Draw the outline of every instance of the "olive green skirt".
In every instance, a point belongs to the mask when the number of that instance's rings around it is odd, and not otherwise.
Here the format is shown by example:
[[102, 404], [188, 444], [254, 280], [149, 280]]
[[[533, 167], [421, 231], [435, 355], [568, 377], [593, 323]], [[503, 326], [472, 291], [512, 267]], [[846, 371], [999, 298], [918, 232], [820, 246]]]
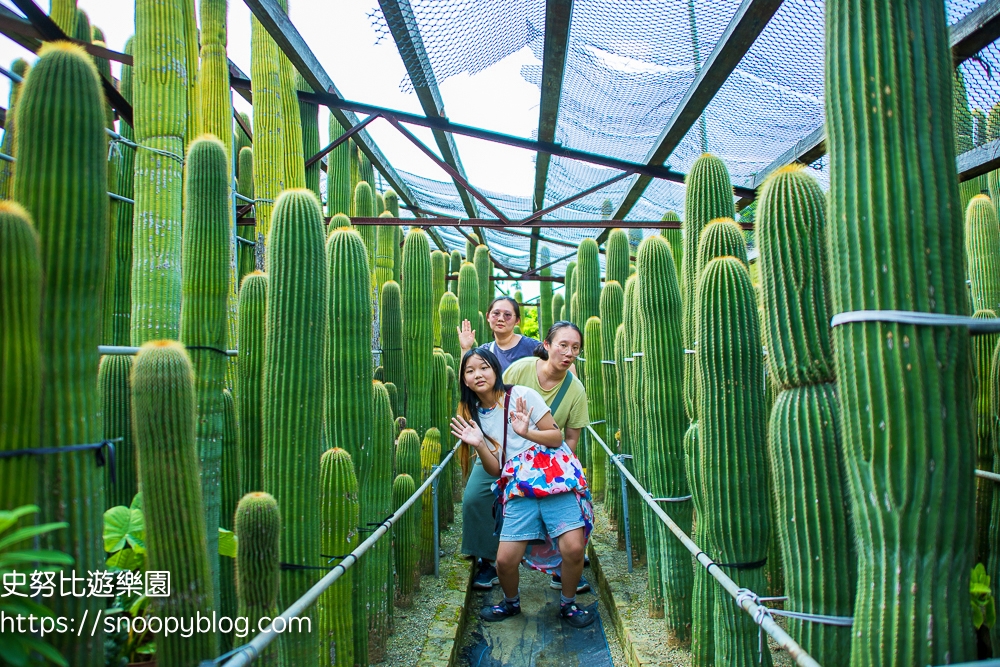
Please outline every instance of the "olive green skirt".
[[493, 535], [495, 523], [492, 513], [492, 509], [495, 496], [491, 487], [497, 479], [486, 472], [481, 462], [477, 459], [467, 482], [463, 497], [463, 522], [462, 553], [493, 561], [497, 558], [499, 536]]

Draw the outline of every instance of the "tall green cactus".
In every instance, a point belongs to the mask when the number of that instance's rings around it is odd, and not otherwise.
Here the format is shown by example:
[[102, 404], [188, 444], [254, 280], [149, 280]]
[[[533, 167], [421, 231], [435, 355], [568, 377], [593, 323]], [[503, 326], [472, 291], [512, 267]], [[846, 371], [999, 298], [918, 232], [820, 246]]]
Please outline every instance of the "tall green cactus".
[[[395, 253], [394, 246], [396, 242], [397, 234], [396, 225], [387, 224], [376, 227], [376, 254], [375, 261], [376, 283], [378, 294], [381, 295], [384, 284], [394, 279], [394, 267]], [[389, 212], [383, 212], [380, 217], [392, 217]]]
[[[255, 227], [246, 225], [237, 225], [237, 233], [240, 240], [237, 241], [237, 257], [239, 280], [241, 284], [244, 278], [256, 269]], [[237, 192], [248, 199], [254, 200], [254, 190], [253, 147], [247, 146], [239, 149], [237, 165], [238, 169]]]
[[[249, 628], [257, 628], [262, 618], [274, 618], [279, 612], [277, 603], [280, 580], [280, 538], [282, 522], [278, 504], [271, 495], [261, 492], [253, 492], [245, 495], [239, 502], [234, 519], [234, 530], [239, 545], [236, 562], [236, 583], [239, 616], [249, 619]], [[255, 662], [273, 667], [281, 664], [281, 642], [273, 642]], [[248, 644], [253, 635], [243, 638], [235, 637], [236, 645]], [[350, 575], [349, 571], [337, 582]], [[327, 591], [336, 589], [336, 584]]]
[[[618, 371], [618, 396], [630, 396], [632, 383], [631, 372], [633, 361], [631, 354], [626, 325], [622, 323], [617, 330], [614, 343], [615, 365]], [[645, 531], [642, 519], [642, 501], [637, 492], [630, 485], [628, 495], [628, 508], [630, 519], [629, 531], [633, 554], [633, 559], [637, 562], [641, 562], [645, 559], [646, 545]], [[629, 401], [621, 400], [619, 404], [619, 412], [620, 454], [633, 455], [635, 445], [632, 421], [629, 416]], [[635, 458], [630, 463], [626, 459], [625, 464], [633, 473], [637, 472]], [[619, 530], [625, 530], [621, 525]]]
[[52, 19], [62, 30], [66, 35], [71, 37], [75, 35], [77, 22], [77, 11], [76, 0], [52, 0], [50, 15]]
[[575, 321], [573, 311], [573, 297], [576, 293], [575, 288], [575, 274], [577, 266], [577, 261], [570, 261], [567, 266], [565, 277], [565, 292], [564, 297], [566, 310], [564, 319], [570, 321]]
[[[144, 503], [147, 563], [150, 570], [170, 572], [171, 596], [153, 599], [152, 604], [156, 616], [182, 618], [210, 614], [214, 607], [212, 575], [206, 550], [205, 522], [193, 518], [203, 516], [203, 509], [196, 436], [197, 413], [194, 370], [182, 345], [169, 341], [153, 341], [142, 346], [134, 362], [132, 378], [132, 402], [134, 429]], [[212, 660], [218, 650], [215, 634], [197, 632], [186, 638], [179, 633], [157, 636], [157, 656], [164, 664], [197, 666], [203, 660]]]
[[[354, 214], [350, 217], [367, 218], [374, 217], [374, 200], [370, 185], [363, 181], [358, 183], [354, 191]], [[368, 262], [369, 270], [374, 274], [377, 241], [376, 236], [376, 227], [371, 225], [360, 225], [356, 228], [364, 243], [368, 256]], [[374, 279], [370, 277], [369, 282], [374, 284]]]
[[261, 464], [262, 460], [262, 375], [264, 362], [266, 327], [266, 312], [268, 296], [268, 276], [261, 272], [252, 272], [244, 278], [240, 290], [238, 308], [238, 328], [239, 354], [237, 358], [237, 378], [236, 393], [239, 430], [241, 491], [247, 493], [262, 488]]
[[[478, 275], [475, 266], [469, 262], [464, 262], [460, 269], [458, 281], [458, 290], [459, 316], [460, 322], [468, 320], [473, 329], [478, 329], [479, 299]], [[479, 340], [483, 340], [484, 332], [478, 330], [476, 333]]]
[[398, 389], [394, 383], [390, 382], [384, 382], [385, 386], [390, 398], [390, 402], [392, 406], [392, 410], [394, 419], [402, 412], [400, 408]]
[[[22, 83], [11, 78], [9, 100], [4, 126], [3, 140], [0, 144], [0, 152], [9, 156], [14, 156], [15, 148], [15, 123], [17, 103]], [[0, 199], [12, 199], [14, 162], [4, 161], [0, 165]], [[21, 58], [16, 58], [11, 65], [11, 71], [23, 80], [29, 67], [27, 62]], [[129, 66], [129, 87], [131, 90], [131, 70]], [[123, 66], [123, 77], [125, 71]]]
[[[375, 381], [371, 404], [372, 433], [370, 450], [365, 457], [366, 466], [360, 470], [359, 486], [361, 498], [361, 524], [371, 526], [383, 522], [392, 512], [393, 449], [395, 438], [395, 428], [388, 393], [383, 384]], [[390, 540], [382, 539], [373, 546], [368, 555], [368, 561], [362, 570], [365, 587], [365, 600], [368, 610], [368, 660], [373, 663], [382, 661], [390, 630], [389, 622], [393, 600], [392, 552]]]
[[[992, 581], [1000, 581], [1000, 548], [996, 548], [997, 537], [1000, 533], [1000, 502], [998, 498], [999, 494], [994, 492], [992, 500], [989, 530], [990, 543], [994, 546], [989, 551], [986, 563], [987, 572]], [[994, 349], [988, 378], [990, 393], [989, 401], [994, 419], [1000, 419], [1000, 343]], [[994, 473], [1000, 473], [1000, 442], [995, 438], [993, 442], [993, 455], [991, 469]], [[990, 630], [991, 646], [1000, 646], [1000, 626], [996, 624]]]
[[[763, 363], [756, 299], [746, 266], [734, 257], [723, 257], [707, 263], [699, 280], [697, 298], [698, 382], [699, 448], [696, 464], [704, 495], [701, 501], [706, 511], [697, 518], [704, 527], [702, 547], [719, 563], [731, 564], [723, 569], [741, 586], [757, 592], [766, 588], [764, 569], [768, 545], [769, 523], [768, 473], [765, 455], [766, 439]], [[752, 619], [725, 596], [715, 595], [716, 659], [717, 664], [750, 665], [758, 662], [758, 630]], [[764, 664], [770, 664], [770, 653], [765, 651]]]
[[[26, 211], [15, 202], [3, 201], [0, 205], [0, 360], [0, 452], [40, 447], [42, 385], [42, 366], [40, 333], [43, 276], [38, 235]], [[12, 508], [36, 504], [37, 458], [25, 456], [0, 459], [0, 508]], [[119, 479], [126, 476], [128, 469], [119, 464]], [[124, 387], [127, 392], [128, 378], [126, 374]]]
[[976, 195], [971, 199], [965, 213], [965, 246], [970, 284], [971, 310], [992, 310], [1000, 312], [1000, 223], [994, 203], [986, 195]]
[[202, 133], [199, 107], [197, 79], [199, 64], [199, 34], [195, 4], [190, 2], [184, 2], [183, 10], [184, 32], [184, 42], [183, 51], [185, 67], [188, 73], [186, 91], [186, 113], [184, 153], [186, 152], [189, 143]]
[[447, 291], [441, 298], [437, 308], [441, 325], [441, 346], [444, 351], [456, 358], [461, 358], [461, 349], [458, 338], [458, 327], [460, 326], [459, 301], [455, 294]]
[[[661, 236], [649, 236], [641, 243], [637, 254], [638, 296], [642, 325], [643, 370], [645, 374], [642, 397], [638, 397], [644, 407], [646, 450], [645, 480], [647, 490], [657, 497], [681, 498], [690, 494], [685, 469], [683, 442], [688, 423], [683, 407], [683, 349], [681, 339], [681, 294], [669, 244]], [[643, 515], [646, 529], [649, 570], [650, 607], [653, 612], [659, 607], [666, 619], [669, 637], [679, 644], [690, 639], [692, 572], [686, 548], [666, 531], [656, 515], [647, 507]], [[671, 503], [670, 515], [686, 534], [691, 532], [693, 506], [689, 501]]]
[[475, 248], [474, 256], [472, 261], [476, 269], [479, 293], [478, 306], [479, 311], [486, 317], [490, 302], [493, 298], [494, 288], [491, 280], [492, 272], [492, 265], [488, 246], [481, 244]]
[[[302, 135], [302, 160], [307, 160], [318, 153], [320, 149], [319, 122], [319, 105], [310, 101], [300, 99], [298, 103], [300, 123]], [[317, 198], [321, 200], [320, 183], [320, 176], [321, 164], [318, 160], [308, 167], [304, 167], [305, 187], [313, 191]], [[295, 71], [295, 90], [311, 93], [313, 90], [298, 71]]]
[[460, 252], [457, 250], [452, 250], [450, 254], [450, 262], [448, 283], [448, 291], [449, 291], [457, 295], [458, 289], [458, 276], [462, 263], [462, 258]]
[[[539, 307], [537, 319], [539, 330], [539, 339], [543, 339], [546, 335], [553, 322], [552, 315], [553, 283], [549, 281], [543, 280], [539, 285]], [[539, 251], [539, 264], [543, 266], [547, 264], [551, 261], [550, 252], [547, 246], [543, 246]], [[548, 278], [552, 275], [552, 271], [551, 267], [547, 267], [540, 270], [539, 275], [544, 278]]]
[[393, 278], [397, 283], [402, 284], [402, 254], [403, 236], [402, 227], [398, 225], [394, 226], [396, 235], [396, 239], [393, 245], [394, 256], [393, 263]]
[[613, 229], [610, 234], [606, 243], [606, 279], [624, 285], [629, 276], [630, 248], [627, 234], [621, 229]]
[[[280, 53], [277, 46], [267, 31], [255, 17], [251, 17], [251, 78], [253, 85], [254, 126], [253, 133], [254, 164], [253, 169], [255, 230], [259, 238], [268, 243], [275, 201], [279, 194], [289, 186], [285, 170], [284, 154], [286, 149], [284, 136], [287, 120], [282, 100], [284, 94], [280, 78]], [[284, 515], [286, 523], [291, 519]]]
[[[623, 348], [624, 383], [622, 396], [640, 396], [642, 378], [639, 367], [643, 356], [634, 354], [641, 351], [641, 321], [639, 308], [638, 275], [633, 273], [626, 282], [623, 298], [623, 308], [622, 325], [624, 329]], [[638, 401], [621, 401], [622, 420], [627, 420], [627, 437], [622, 446], [622, 453], [632, 455], [631, 470], [641, 478], [644, 476], [645, 442], [643, 435], [644, 427], [641, 408]], [[636, 558], [641, 562], [646, 562], [649, 541], [653, 537], [646, 534], [642, 517], [644, 502], [630, 485], [629, 492], [629, 512], [633, 522], [631, 527], [633, 551]]]
[[227, 171], [232, 159], [232, 103], [230, 99], [229, 72], [227, 54], [227, 8], [228, 0], [202, 0], [200, 4], [200, 18], [201, 64], [197, 76], [198, 96], [200, 104], [201, 132], [213, 135], [221, 140], [225, 148]]
[[[106, 265], [108, 217], [107, 176], [107, 141], [104, 129], [103, 99], [93, 62], [81, 48], [62, 42], [45, 44], [23, 85], [18, 103], [19, 126], [15, 139], [18, 158], [13, 195], [34, 222], [39, 238], [44, 294], [41, 311], [42, 411], [40, 442], [49, 447], [101, 442], [101, 426], [96, 380], [99, 363], [97, 346], [101, 341], [101, 317]], [[92, 452], [78, 452], [63, 456], [47, 456], [40, 459], [39, 499], [46, 521], [68, 521], [69, 527], [46, 536], [43, 545], [73, 555], [77, 571], [99, 571], [104, 565], [102, 542], [104, 500], [103, 473]], [[58, 635], [53, 643], [73, 665], [103, 665], [103, 638]], [[96, 615], [104, 605], [99, 598], [60, 597], [51, 605], [56, 614], [80, 618], [86, 610]]]
[[372, 373], [371, 331], [372, 307], [369, 292], [370, 271], [366, 249], [359, 233], [345, 227], [334, 232], [326, 243], [329, 291], [326, 312], [330, 342], [327, 353], [328, 365], [326, 372], [326, 442], [328, 446], [347, 450], [356, 466], [359, 478], [362, 482], [367, 472], [372, 439], [372, 414], [371, 409]]
[[[410, 510], [401, 516], [393, 526], [394, 563], [397, 583], [396, 594], [396, 602], [402, 609], [412, 606], [412, 596], [415, 589], [414, 583], [419, 553], [419, 516], [415, 511], [420, 504], [415, 504]], [[411, 475], [401, 472], [394, 480], [392, 488], [392, 504], [395, 511], [416, 492], [416, 485]]]
[[[768, 456], [773, 488], [775, 529], [784, 568], [785, 591], [789, 598], [786, 608], [799, 612], [838, 616], [852, 616], [857, 570], [853, 531], [847, 509], [847, 480], [840, 448], [839, 408], [833, 383], [834, 360], [828, 324], [831, 314], [827, 273], [825, 196], [817, 183], [799, 166], [783, 168], [770, 177], [761, 189], [756, 218], [756, 230], [760, 253], [761, 292], [770, 381], [784, 388], [773, 406], [770, 419]], [[851, 628], [789, 620], [788, 630], [809, 654], [825, 665], [849, 664]]]
[[[439, 434], [450, 434], [450, 421], [453, 414], [450, 403], [448, 377], [448, 365], [445, 354], [441, 349], [436, 348], [433, 355], [432, 374], [431, 404], [432, 424], [434, 428], [438, 429]], [[439, 512], [440, 526], [444, 527], [452, 520], [453, 514], [451, 507], [450, 496], [446, 497], [439, 493]], [[452, 488], [452, 465], [442, 470], [440, 477], [439, 487], [443, 489]], [[440, 450], [442, 454], [450, 448], [447, 443], [451, 438], [446, 436], [440, 440]]]
[[431, 252], [431, 270], [432, 304], [434, 311], [432, 315], [433, 339], [434, 346], [441, 346], [441, 323], [437, 310], [445, 290], [446, 265], [449, 257], [439, 250], [435, 250]]
[[601, 286], [601, 273], [598, 247], [594, 239], [586, 238], [580, 243], [577, 258], [577, 269], [575, 276], [576, 292], [579, 296], [579, 313], [574, 313], [581, 326], [581, 330], [583, 330], [589, 318], [598, 316]]
[[[268, 291], [264, 364], [262, 376], [263, 431], [262, 444], [262, 488], [276, 497], [285, 525], [281, 538], [281, 561], [294, 565], [319, 566], [319, 520], [314, 507], [319, 490], [316, 460], [322, 440], [325, 341], [327, 337], [327, 283], [323, 224], [318, 202], [310, 190], [286, 190], [276, 201], [267, 257]], [[299, 665], [316, 659], [319, 638], [313, 632], [282, 636], [287, 659]], [[278, 604], [284, 608], [303, 595], [316, 580], [309, 570], [290, 570], [283, 572]], [[307, 610], [304, 615], [314, 620], [315, 611]]]
[[407, 392], [402, 335], [402, 312], [400, 286], [394, 281], [390, 280], [383, 285], [380, 302], [380, 336], [382, 352], [382, 362], [386, 381], [395, 384], [399, 392], [399, 407], [405, 410]]
[[[353, 190], [351, 186], [350, 172], [351, 156], [351, 145], [350, 141], [344, 141], [327, 155], [327, 211], [330, 216], [341, 214], [350, 215], [353, 201]], [[345, 130], [335, 116], [331, 113], [329, 121], [329, 140], [333, 141], [342, 136]]]
[[[734, 218], [735, 212], [731, 182], [728, 171], [720, 158], [705, 153], [694, 162], [686, 178], [685, 209], [683, 227], [682, 276], [681, 284], [683, 309], [682, 328], [684, 349], [693, 349], [696, 341], [694, 334], [697, 305], [696, 301], [698, 273], [697, 269], [698, 251], [702, 230], [709, 222], [718, 218]], [[685, 360], [685, 405], [689, 418], [693, 421], [697, 419], [696, 407], [695, 360], [694, 355], [686, 355]]]
[[[303, 132], [297, 93], [296, 70], [280, 47], [277, 51], [276, 64], [278, 68], [279, 92], [282, 108], [283, 134], [284, 141], [283, 153], [285, 188], [307, 188], [305, 174], [303, 148]], [[289, 4], [288, 0], [278, 0], [279, 7], [287, 13]]]
[[128, 355], [106, 355], [101, 358], [98, 374], [98, 386], [103, 424], [103, 439], [115, 441], [115, 466], [116, 479], [113, 485], [109, 474], [105, 474], [105, 507], [129, 506], [138, 489], [137, 478], [137, 460], [132, 434], [131, 418], [130, 379], [132, 367], [132, 357]]
[[[832, 331], [844, 445], [859, 553], [859, 574], [852, 635], [851, 665], [934, 664], [972, 660], [975, 652], [967, 598], [974, 545], [974, 447], [954, 445], [973, 442], [971, 355], [967, 328], [870, 322], [841, 325]], [[962, 248], [963, 235], [950, 110], [953, 69], [943, 4], [876, 0], [859, 13], [855, 4], [836, 0], [827, 3], [826, 73], [827, 143], [831, 157], [830, 216], [831, 288], [834, 313], [868, 309], [888, 309], [963, 315], [969, 313]], [[907, 211], [907, 225], [899, 225], [900, 211]], [[913, 161], [917, 154], [934, 159]]]
[[733, 256], [745, 265], [747, 264], [746, 242], [741, 230], [732, 219], [717, 219], [708, 223], [702, 230], [697, 253], [696, 271], [699, 276], [704, 267], [713, 259], [720, 257]]
[[[602, 358], [602, 322], [598, 316], [589, 318], [585, 326], [584, 347], [584, 356], [586, 368], [586, 391], [588, 402], [588, 413], [592, 421], [603, 422], [595, 425], [595, 430], [604, 442], [608, 442], [605, 405], [605, 397], [609, 392], [605, 391]], [[607, 466], [605, 453], [596, 444], [590, 442], [588, 433], [587, 453], [589, 457], [587, 472], [592, 494], [597, 501], [605, 501]]]
[[[358, 528], [360, 520], [358, 483], [352, 458], [345, 449], [333, 448], [325, 451], [321, 459], [320, 470], [322, 553], [334, 556], [345, 556], [355, 549], [361, 540]], [[337, 582], [323, 593], [319, 601], [320, 641], [320, 664], [342, 667], [354, 666], [353, 588], [356, 569], [352, 568], [346, 571]]]
[[[422, 496], [420, 551], [420, 571], [425, 574], [433, 572], [434, 562], [434, 519], [432, 490], [429, 486]], [[421, 471], [421, 480], [425, 481], [433, 471], [433, 466], [437, 465], [441, 457], [441, 439], [440, 432], [437, 428], [431, 427], [425, 433], [420, 449]]]
[[[678, 275], [678, 281], [680, 284], [682, 275], [683, 245], [683, 239], [681, 229], [661, 229], [660, 235], [666, 239], [670, 245]], [[675, 211], [667, 211], [661, 218], [662, 221], [680, 222], [680, 218]]]
[[185, 187], [186, 208], [184, 213], [182, 287], [180, 339], [188, 348], [195, 371], [198, 414], [197, 442], [201, 471], [202, 493], [208, 543], [208, 557], [212, 572], [214, 590], [219, 591], [219, 572], [218, 539], [223, 411], [222, 392], [225, 386], [228, 340], [228, 314], [227, 303], [230, 274], [230, 255], [229, 172], [225, 148], [216, 138], [206, 135], [192, 142], [188, 154]]
[[[410, 475], [415, 480], [422, 480], [421, 469], [420, 449], [421, 443], [420, 438], [416, 431], [411, 428], [406, 428], [400, 432], [395, 447], [394, 462], [397, 473]], [[419, 519], [422, 508], [421, 503], [416, 503], [409, 512], [418, 517], [417, 526], [421, 525]], [[415, 571], [412, 575], [416, 578], [413, 585], [419, 588], [419, 573]], [[419, 546], [416, 551], [419, 553]]]
[[[110, 315], [110, 325], [106, 322], [102, 338], [114, 345], [128, 345], [130, 341], [130, 327], [132, 300], [132, 259], [134, 212], [133, 204], [116, 200], [112, 207], [111, 227], [108, 258], [109, 264], [105, 294], [105, 312]], [[112, 151], [117, 162], [115, 183], [112, 189], [115, 193], [134, 200], [135, 149], [119, 142], [114, 144]], [[133, 67], [123, 64], [121, 68], [120, 90], [122, 97], [131, 103], [133, 96]], [[132, 126], [122, 120], [119, 125], [120, 135], [130, 142], [135, 138]], [[133, 41], [131, 37], [126, 43], [125, 53], [133, 55]], [[9, 131], [13, 131], [11, 115], [8, 111], [7, 124]]]
[[134, 39], [133, 100], [135, 141], [145, 149], [137, 151], [135, 158], [131, 333], [131, 344], [137, 346], [149, 340], [178, 338], [181, 301], [183, 158], [185, 151], [188, 116], [188, 89], [195, 73], [187, 69], [187, 60], [178, 51], [185, 42], [185, 6], [181, 3], [164, 4], [155, 0], [138, 0], [135, 10], [136, 30]]
[[[241, 496], [240, 487], [239, 435], [237, 426], [235, 402], [229, 389], [222, 389], [223, 415], [220, 517], [219, 528], [232, 531], [234, 515]], [[220, 613], [233, 618], [237, 615], [237, 600], [235, 582], [235, 564], [232, 558], [220, 558]], [[220, 633], [220, 649], [223, 653], [232, 649], [233, 633]]]
[[399, 218], [399, 211], [398, 196], [393, 189], [387, 189], [382, 193], [385, 211], [391, 213], [394, 218]]
[[[467, 239], [465, 249], [465, 261], [472, 262], [474, 257], [475, 249], [477, 244], [473, 241]], [[473, 239], [475, 236], [473, 234]]]
[[[975, 376], [977, 427], [977, 448], [976, 469], [992, 471], [994, 440], [997, 429], [992, 402], [991, 367], [994, 350], [1000, 340], [1000, 334], [977, 335], [972, 341], [975, 364]], [[976, 477], [976, 562], [987, 563], [990, 550], [994, 550], [990, 536], [990, 528], [992, 508], [994, 501], [995, 481]], [[972, 317], [979, 319], [996, 318], [995, 310], [977, 310]]]
[[[692, 618], [691, 641], [692, 667], [713, 667], [715, 663], [715, 602], [717, 583], [708, 571], [698, 562], [693, 561], [694, 572], [692, 590]], [[700, 445], [698, 436], [699, 422], [692, 422], [685, 434], [683, 442], [686, 474], [693, 501], [695, 516], [692, 538], [695, 543], [704, 546], [707, 538], [705, 522], [699, 519], [706, 513], [705, 491], [702, 485], [703, 476], [699, 468]]]
[[[553, 324], [558, 321], [564, 319], [563, 316], [564, 305], [565, 305], [563, 292], [556, 292], [553, 294], [552, 305], [551, 320]], [[543, 337], [547, 334], [547, 330], [543, 332], [540, 330], [540, 336]]]
[[[243, 148], [250, 147], [252, 143], [250, 137], [234, 119], [233, 138], [234, 136], [234, 151], [236, 156], [239, 156]], [[245, 112], [238, 112], [238, 116], [243, 125], [252, 131], [252, 122], [250, 116]], [[242, 166], [237, 160], [237, 170], [236, 174], [238, 178], [242, 173]]]
[[422, 434], [431, 424], [430, 392], [433, 345], [432, 321], [434, 312], [432, 292], [429, 241], [426, 233], [417, 228], [411, 228], [406, 237], [403, 250], [402, 320], [403, 328], [403, 359], [407, 394], [406, 409], [407, 424]]
[[[615, 281], [610, 280], [605, 283], [599, 304], [601, 327], [600, 354], [600, 371], [604, 384], [604, 410], [606, 422], [606, 442], [615, 453], [619, 452], [618, 433], [620, 427], [619, 414], [618, 366], [615, 362], [614, 339], [622, 318], [623, 304], [623, 291], [621, 285]], [[610, 463], [606, 464], [606, 486], [605, 505], [608, 511], [610, 521], [618, 532], [622, 548], [624, 548], [624, 528], [619, 522], [621, 515], [621, 499], [620, 478], [617, 467]], [[604, 455], [598, 451], [597, 456]], [[592, 373], [587, 377], [595, 377]]]

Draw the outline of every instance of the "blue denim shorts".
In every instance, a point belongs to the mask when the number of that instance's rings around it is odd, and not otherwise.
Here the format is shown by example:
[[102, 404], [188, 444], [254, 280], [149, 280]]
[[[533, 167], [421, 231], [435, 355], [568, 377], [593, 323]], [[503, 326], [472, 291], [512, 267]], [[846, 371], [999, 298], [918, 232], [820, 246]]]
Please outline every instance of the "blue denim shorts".
[[503, 526], [500, 538], [500, 542], [515, 542], [543, 540], [547, 535], [554, 539], [565, 533], [585, 526], [583, 515], [576, 492], [565, 492], [540, 498], [518, 497], [510, 498], [505, 505]]

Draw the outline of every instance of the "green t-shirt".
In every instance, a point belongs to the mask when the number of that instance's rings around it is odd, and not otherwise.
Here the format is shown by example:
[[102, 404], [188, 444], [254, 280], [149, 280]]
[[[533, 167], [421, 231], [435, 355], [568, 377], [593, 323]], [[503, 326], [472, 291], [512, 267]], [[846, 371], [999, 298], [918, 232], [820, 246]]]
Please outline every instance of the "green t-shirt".
[[[584, 385], [576, 376], [570, 374], [569, 378], [572, 383], [552, 417], [563, 432], [565, 438], [565, 428], [585, 428], [590, 422], [586, 392]], [[536, 357], [526, 357], [511, 364], [503, 374], [504, 383], [529, 387], [540, 394], [547, 405], [552, 405], [561, 387], [561, 383], [550, 390], [543, 390], [538, 381], [536, 367], [536, 363], [544, 363]]]

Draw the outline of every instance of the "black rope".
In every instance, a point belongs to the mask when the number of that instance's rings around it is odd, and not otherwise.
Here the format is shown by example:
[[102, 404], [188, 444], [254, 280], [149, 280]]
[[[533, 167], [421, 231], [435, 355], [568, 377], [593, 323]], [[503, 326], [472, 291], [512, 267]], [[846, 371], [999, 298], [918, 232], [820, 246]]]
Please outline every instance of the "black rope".
[[227, 351], [211, 346], [184, 346], [188, 350], [206, 350], [215, 352], [224, 356], [228, 356]]
[[712, 563], [720, 567], [729, 568], [740, 570], [751, 570], [763, 567], [767, 561], [767, 557], [760, 560], [752, 562], [734, 563]]
[[311, 566], [280, 562], [279, 566], [281, 570], [291, 570], [295, 571], [302, 570], [319, 570], [328, 571], [333, 568], [322, 566]]
[[328, 564], [334, 560], [342, 560], [346, 558], [352, 554], [340, 555], [335, 555], [319, 554], [323, 557], [328, 559]]
[[[4, 451], [0, 451], [0, 459], [12, 458], [20, 456], [37, 456], [82, 451], [95, 450], [96, 459], [98, 467], [104, 467], [107, 462], [109, 468], [108, 473], [112, 484], [116, 483], [115, 448], [113, 443], [123, 441], [121, 437], [96, 443], [72, 445], [60, 447], [34, 448]], [[108, 449], [107, 459], [104, 453], [104, 448]]]

